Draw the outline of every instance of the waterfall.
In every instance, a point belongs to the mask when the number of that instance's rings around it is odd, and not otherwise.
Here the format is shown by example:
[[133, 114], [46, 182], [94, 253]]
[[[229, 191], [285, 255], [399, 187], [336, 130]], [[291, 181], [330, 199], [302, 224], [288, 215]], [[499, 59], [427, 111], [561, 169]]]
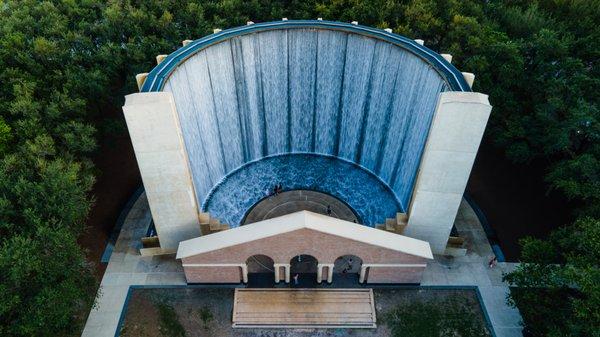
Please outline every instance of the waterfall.
[[[162, 90], [173, 92], [199, 205], [203, 204], [211, 190], [229, 173], [247, 163], [268, 156], [287, 153], [314, 153], [337, 157], [355, 163], [372, 172], [392, 189], [399, 203], [399, 211], [405, 211], [411, 196], [416, 175], [439, 93], [448, 89], [448, 85], [438, 72], [412, 52], [387, 42], [359, 34], [325, 29], [278, 29], [233, 37], [201, 50], [179, 65], [167, 80]], [[294, 165], [302, 165], [302, 161], [294, 161]], [[370, 188], [364, 184], [355, 188]]]

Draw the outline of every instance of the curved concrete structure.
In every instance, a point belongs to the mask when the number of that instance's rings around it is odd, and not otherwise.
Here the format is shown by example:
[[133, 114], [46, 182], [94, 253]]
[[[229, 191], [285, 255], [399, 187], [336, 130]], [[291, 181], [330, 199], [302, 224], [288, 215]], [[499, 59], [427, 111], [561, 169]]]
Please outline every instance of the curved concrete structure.
[[360, 223], [373, 227], [378, 223], [382, 223], [384, 218], [394, 218], [400, 207], [394, 194], [387, 185], [370, 172], [353, 163], [336, 157], [303, 153], [296, 153], [270, 156], [248, 163], [230, 173], [219, 183], [214, 187], [202, 206], [203, 212], [209, 212], [212, 216], [234, 228], [241, 223], [246, 212], [267, 195], [266, 191], [272, 192], [274, 184], [281, 184], [284, 190], [309, 190], [321, 192], [334, 196], [356, 211], [357, 215], [356, 220]]
[[397, 231], [401, 221], [404, 234], [428, 241], [435, 253], [444, 253], [448, 239], [491, 109], [486, 95], [470, 92], [474, 74], [460, 72], [449, 63], [450, 56], [437, 54], [419, 43], [383, 30], [343, 23], [319, 21], [282, 21], [250, 25], [221, 31], [196, 41], [186, 40], [183, 47], [166, 57], [160, 55], [158, 66], [149, 73], [135, 76], [143, 92], [128, 96], [123, 109], [160, 241], [161, 252], [172, 252], [181, 241], [238, 225], [246, 211], [276, 184], [283, 183], [285, 189], [315, 190], [332, 194], [354, 209], [365, 225], [386, 224], [385, 229]]
[[306, 152], [336, 156], [353, 162], [373, 172], [393, 190], [400, 202], [400, 211], [407, 211], [419, 163], [439, 93], [450, 90], [466, 91], [470, 90], [459, 71], [438, 54], [413, 41], [382, 30], [337, 22], [315, 21], [284, 21], [250, 25], [222, 31], [202, 39], [191, 42], [162, 61], [148, 76], [141, 91], [165, 91], [173, 93], [199, 205], [204, 202], [211, 189], [230, 172], [251, 161], [276, 154]]

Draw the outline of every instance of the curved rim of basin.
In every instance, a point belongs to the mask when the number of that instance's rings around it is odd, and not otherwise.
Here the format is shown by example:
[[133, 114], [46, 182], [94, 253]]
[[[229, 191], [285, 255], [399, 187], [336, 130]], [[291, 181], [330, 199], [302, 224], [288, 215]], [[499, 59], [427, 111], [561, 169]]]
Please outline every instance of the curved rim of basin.
[[161, 91], [167, 79], [176, 68], [187, 59], [203, 49], [236, 36], [271, 30], [284, 29], [294, 29], [311, 28], [337, 30], [363, 35], [385, 41], [393, 44], [411, 52], [432, 66], [447, 82], [454, 91], [471, 91], [470, 87], [459, 70], [445, 59], [438, 53], [410, 39], [400, 35], [387, 32], [381, 29], [341, 22], [314, 20], [284, 20], [252, 24], [223, 30], [196, 40], [172, 53], [149, 73], [140, 91], [145, 92]]
[[[286, 157], [299, 155], [303, 155], [326, 158], [334, 160], [338, 160], [350, 166], [361, 170], [375, 179], [394, 197], [394, 201], [398, 204], [402, 210], [404, 207], [390, 186], [376, 174], [370, 170], [348, 159], [327, 154], [311, 152], [290, 152], [286, 153], [280, 153], [264, 156], [245, 163], [234, 169], [233, 169], [223, 176], [220, 181], [215, 184], [208, 193], [200, 208], [204, 211], [208, 211], [208, 205], [214, 193], [221, 185], [225, 184], [228, 179], [249, 166], [265, 160], [272, 159], [279, 157]], [[339, 199], [338, 197], [328, 192], [314, 189], [312, 191], [328, 194]], [[353, 209], [349, 204], [347, 205], [352, 209]]]
[[[333, 199], [344, 207], [353, 214], [357, 224], [362, 224], [362, 220], [360, 216], [355, 209], [351, 207], [348, 203], [330, 193], [307, 189], [292, 189], [290, 190], [286, 190], [280, 193], [282, 195], [292, 192], [309, 192], [329, 197]], [[245, 213], [242, 220], [239, 225], [240, 226], [251, 224], [252, 223], [246, 223], [249, 215], [259, 206], [273, 196], [265, 196], [249, 208]], [[279, 204], [274, 208], [270, 209], [269, 212], [282, 205], [283, 204]], [[265, 218], [258, 221], [263, 221], [271, 218]], [[341, 220], [351, 221], [343, 219]]]

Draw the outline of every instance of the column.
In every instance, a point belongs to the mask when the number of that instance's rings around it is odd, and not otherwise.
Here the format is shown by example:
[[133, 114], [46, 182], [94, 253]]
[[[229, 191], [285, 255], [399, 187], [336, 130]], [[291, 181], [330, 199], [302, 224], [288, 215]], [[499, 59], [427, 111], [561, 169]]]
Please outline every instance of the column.
[[323, 264], [317, 264], [317, 283], [321, 284], [320, 283], [322, 282], [322, 278]]
[[365, 280], [366, 276], [366, 272], [368, 267], [362, 264], [359, 277], [359, 283], [363, 283], [367, 280]]
[[283, 267], [284, 269], [284, 278], [286, 283], [290, 283], [290, 267], [291, 267], [289, 263], [274, 263], [275, 276], [276, 282], [277, 284], [281, 279], [281, 275], [280, 268]]
[[404, 235], [430, 242], [432, 252], [439, 254], [444, 253], [450, 232], [452, 227], [491, 111], [487, 95], [471, 92], [442, 92], [440, 96], [432, 122], [427, 142], [423, 154], [409, 210], [409, 219]]
[[180, 241], [186, 240], [200, 236], [197, 205], [186, 153], [181, 135], [175, 104], [172, 94], [168, 92], [134, 93], [127, 96], [123, 109], [125, 118], [133, 146], [152, 215], [162, 249], [176, 251]]
[[275, 283], [279, 283], [280, 281], [280, 266], [274, 264], [274, 273]]
[[327, 274], [326, 279], [328, 283], [331, 283], [332, 281], [334, 264], [332, 263], [318, 263], [317, 268], [317, 283], [321, 283], [323, 279], [323, 269], [327, 267]]
[[333, 275], [334, 264], [329, 264], [328, 266], [327, 264], [328, 270], [327, 281], [328, 283], [332, 283], [332, 279]]
[[290, 273], [291, 265], [289, 264], [287, 264], [283, 267], [285, 267], [285, 281], [286, 283], [290, 283]]
[[247, 264], [242, 264], [241, 267], [242, 275], [242, 279], [243, 283], [248, 283], [248, 271]]

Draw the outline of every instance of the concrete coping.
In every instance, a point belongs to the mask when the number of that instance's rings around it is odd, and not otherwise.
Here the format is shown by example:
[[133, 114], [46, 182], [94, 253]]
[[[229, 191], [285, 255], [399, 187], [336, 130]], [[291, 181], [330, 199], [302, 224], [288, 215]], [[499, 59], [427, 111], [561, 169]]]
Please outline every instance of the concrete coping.
[[470, 103], [479, 104], [490, 105], [488, 95], [482, 93], [474, 92], [447, 91], [449, 92], [444, 92], [440, 94], [439, 104], [451, 103], [455, 102], [456, 103]]
[[138, 93], [130, 94], [125, 96], [125, 102], [124, 106], [148, 104], [155, 104], [167, 102], [173, 102], [174, 100], [172, 94], [169, 92], [142, 92]]

